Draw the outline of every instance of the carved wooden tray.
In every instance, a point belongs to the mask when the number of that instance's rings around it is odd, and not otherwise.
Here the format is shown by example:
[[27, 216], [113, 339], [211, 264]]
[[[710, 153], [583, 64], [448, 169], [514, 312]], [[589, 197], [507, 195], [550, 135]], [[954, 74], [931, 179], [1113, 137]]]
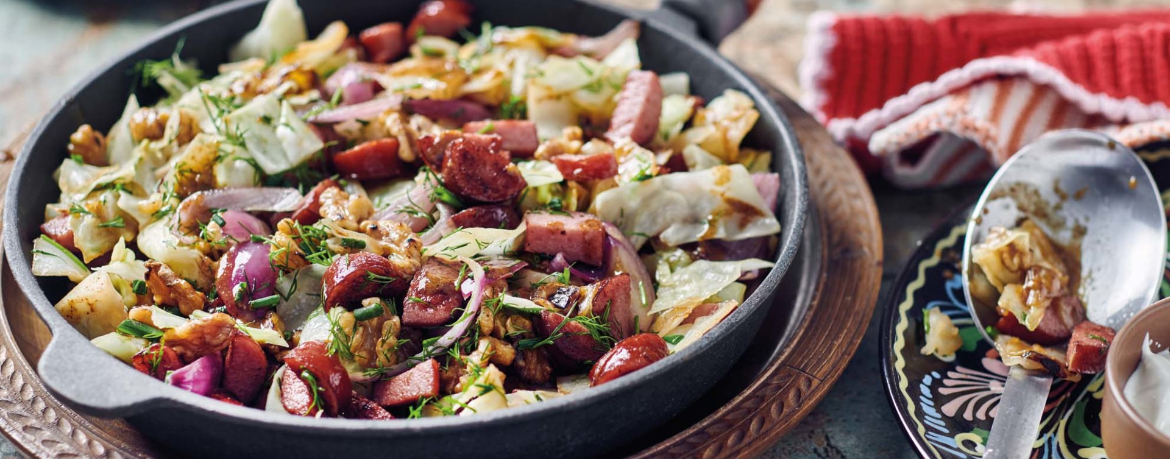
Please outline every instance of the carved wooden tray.
[[[867, 183], [849, 155], [832, 141], [825, 129], [788, 98], [778, 93], [772, 94], [793, 123], [806, 156], [813, 213], [808, 222], [801, 251], [785, 279], [777, 300], [749, 349], [723, 380], [691, 407], [664, 426], [621, 449], [622, 455], [640, 458], [665, 457], [745, 458], [758, 456], [807, 415], [827, 393], [854, 354], [872, 314], [880, 286], [882, 238], [876, 205]], [[51, 335], [17, 287], [6, 262], [0, 269], [0, 431], [25, 453], [35, 457], [155, 458], [174, 455], [146, 439], [124, 422], [80, 415], [50, 394], [40, 381], [34, 368]], [[0, 154], [0, 190], [4, 189], [12, 164], [9, 152], [19, 151], [16, 145]]]

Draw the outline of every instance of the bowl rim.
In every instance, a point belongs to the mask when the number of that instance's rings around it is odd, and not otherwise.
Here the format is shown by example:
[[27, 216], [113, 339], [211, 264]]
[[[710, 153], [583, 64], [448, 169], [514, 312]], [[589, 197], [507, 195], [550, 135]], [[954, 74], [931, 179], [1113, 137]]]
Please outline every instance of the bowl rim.
[[[1124, 382], [1117, 368], [1121, 364], [1115, 352], [1110, 352], [1106, 359], [1105, 381], [1107, 392], [1126, 418], [1136, 425], [1146, 436], [1155, 440], [1170, 450], [1170, 433], [1162, 432], [1136, 410], [1125, 395], [1125, 386], [1137, 368], [1124, 375]], [[1137, 339], [1140, 346], [1146, 346], [1145, 337], [1133, 335], [1139, 332], [1137, 328], [1142, 321], [1149, 320], [1149, 317], [1170, 308], [1170, 298], [1165, 298], [1153, 303], [1128, 320], [1125, 326], [1117, 332], [1110, 346], [1111, 347], [1124, 337], [1127, 340]], [[1142, 362], [1139, 355], [1138, 366]], [[1170, 348], [1169, 341], [1166, 348]]]
[[[730, 82], [738, 83], [754, 101], [765, 124], [774, 119], [778, 135], [773, 165], [781, 159], [792, 167], [795, 181], [784, 186], [794, 195], [788, 204], [796, 216], [792, 225], [782, 230], [779, 247], [774, 257], [775, 265], [759, 283], [756, 289], [737, 309], [745, 312], [732, 314], [710, 331], [711, 337], [641, 370], [635, 376], [621, 379], [572, 397], [560, 397], [540, 403], [470, 416], [450, 416], [414, 419], [409, 423], [333, 418], [316, 418], [271, 414], [267, 411], [220, 402], [165, 384], [151, 384], [134, 403], [108, 410], [87, 409], [86, 404], [63, 397], [74, 405], [92, 413], [123, 417], [164, 409], [194, 410], [216, 415], [224, 422], [258, 423], [297, 432], [325, 433], [345, 437], [380, 432], [454, 432], [476, 424], [553, 416], [576, 404], [608, 402], [676, 366], [685, 365], [724, 340], [731, 330], [736, 329], [758, 308], [771, 306], [765, 303], [786, 275], [800, 245], [810, 206], [805, 161], [791, 121], [780, 110], [759, 84], [705, 42], [673, 27], [647, 12], [636, 12], [590, 0], [569, 0], [582, 5], [633, 20], [689, 48], [724, 73]], [[197, 12], [166, 25], [137, 42], [134, 46], [99, 65], [72, 87], [42, 116], [24, 144], [13, 168], [13, 177], [20, 177], [30, 162], [33, 148], [42, 140], [51, 120], [60, 115], [73, 100], [105, 72], [157, 42], [164, 41], [188, 28], [204, 26], [215, 19], [263, 4], [268, 0], [236, 0]], [[46, 349], [46, 356], [52, 347], [88, 343], [55, 309], [38, 283], [24, 255], [18, 229], [19, 180], [11, 180], [6, 191], [7, 197], [4, 207], [4, 251], [18, 285], [55, 336]], [[142, 384], [156, 380], [131, 369], [102, 352], [109, 360], [113, 371], [140, 378]]]

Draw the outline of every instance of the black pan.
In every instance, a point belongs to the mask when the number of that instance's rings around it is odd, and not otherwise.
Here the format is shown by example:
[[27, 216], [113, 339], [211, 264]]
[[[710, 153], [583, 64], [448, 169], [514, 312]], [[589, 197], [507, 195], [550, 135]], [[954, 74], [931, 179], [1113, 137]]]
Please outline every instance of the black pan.
[[[804, 164], [792, 127], [761, 89], [696, 35], [721, 38], [744, 18], [742, 2], [717, 0], [666, 1], [666, 8], [652, 13], [634, 13], [581, 0], [475, 0], [475, 20], [511, 26], [534, 25], [598, 36], [629, 17], [645, 20], [639, 44], [644, 67], [660, 72], [686, 71], [691, 77], [693, 92], [709, 100], [731, 87], [752, 96], [762, 116], [744, 144], [774, 151], [773, 169], [782, 177], [778, 216], [783, 228], [774, 268], [757, 286], [744, 305], [697, 344], [633, 374], [584, 393], [525, 407], [471, 416], [389, 422], [284, 416], [222, 403], [154, 381], [89, 344], [51, 306], [70, 288], [64, 280], [33, 277], [30, 271], [31, 242], [38, 234], [46, 206], [60, 195], [51, 175], [64, 157], [68, 136], [83, 122], [105, 131], [120, 115], [132, 82], [128, 72], [138, 60], [168, 57], [181, 37], [187, 37], [183, 58], [195, 58], [208, 72], [225, 59], [228, 46], [257, 24], [265, 5], [261, 0], [243, 0], [205, 10], [162, 29], [141, 46], [85, 79], [55, 106], [32, 133], [17, 162], [4, 207], [4, 244], [16, 279], [54, 335], [37, 368], [47, 387], [81, 411], [105, 417], [123, 417], [149, 436], [185, 454], [198, 457], [270, 457], [274, 455], [316, 457], [573, 457], [602, 455], [676, 415], [724, 375], [752, 339], [768, 309], [780, 281], [797, 252], [808, 203]], [[408, 21], [417, 9], [418, 1], [300, 0], [312, 36], [332, 20], [343, 20], [355, 31], [385, 21]]]

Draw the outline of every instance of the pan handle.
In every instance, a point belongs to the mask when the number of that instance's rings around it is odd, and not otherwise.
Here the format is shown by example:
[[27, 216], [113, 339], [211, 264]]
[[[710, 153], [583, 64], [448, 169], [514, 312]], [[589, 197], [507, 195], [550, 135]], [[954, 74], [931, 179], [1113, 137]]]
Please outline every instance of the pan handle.
[[160, 385], [146, 383], [141, 379], [149, 377], [122, 364], [114, 365], [111, 356], [89, 343], [78, 332], [58, 333], [54, 330], [53, 338], [40, 358], [36, 369], [48, 389], [82, 412], [103, 417], [126, 417], [146, 410], [158, 408]]
[[660, 9], [651, 14], [660, 20], [684, 31], [697, 33], [708, 42], [715, 46], [745, 22], [758, 2], [754, 0], [662, 0]]

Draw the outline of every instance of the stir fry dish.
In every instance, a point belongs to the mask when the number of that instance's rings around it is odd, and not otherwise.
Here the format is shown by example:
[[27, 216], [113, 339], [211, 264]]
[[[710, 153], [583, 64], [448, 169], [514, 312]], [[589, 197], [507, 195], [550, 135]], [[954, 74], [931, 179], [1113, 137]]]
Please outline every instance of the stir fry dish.
[[55, 174], [61, 198], [46, 208], [45, 222], [31, 252], [34, 275], [66, 277], [76, 284], [55, 307], [91, 343], [155, 379], [224, 402], [294, 415], [378, 419], [475, 414], [540, 402], [608, 383], [697, 343], [743, 302], [751, 280], [763, 275], [781, 229], [774, 212], [781, 185], [768, 152], [740, 146], [759, 116], [750, 97], [731, 89], [708, 101], [689, 93], [689, 76], [641, 70], [637, 22], [622, 23], [605, 36], [587, 37], [541, 28], [472, 24], [473, 8], [461, 0], [427, 1], [409, 24], [386, 23], [356, 32], [337, 21], [309, 40], [302, 12], [293, 0], [272, 0], [258, 26], [230, 49], [230, 61], [211, 76], [181, 57], [183, 41], [170, 59], [138, 63], [135, 93], [160, 95], [152, 105], [131, 95], [120, 120], [104, 133], [84, 124], [69, 138], [67, 157]]
[[[1076, 294], [1081, 270], [1076, 248], [1063, 247], [1053, 242], [1033, 220], [1027, 218], [1016, 228], [993, 227], [985, 240], [972, 248], [972, 259], [978, 268], [971, 285], [973, 299], [995, 305], [1000, 316], [994, 327], [988, 326], [988, 334], [994, 337], [997, 351], [1005, 365], [1050, 372], [1055, 378], [1078, 379], [1079, 375], [1103, 372], [1108, 348], [1114, 337], [1114, 330], [1087, 320], [1084, 305]], [[929, 310], [926, 353], [952, 354], [963, 344], [954, 326], [942, 313], [930, 314]]]

